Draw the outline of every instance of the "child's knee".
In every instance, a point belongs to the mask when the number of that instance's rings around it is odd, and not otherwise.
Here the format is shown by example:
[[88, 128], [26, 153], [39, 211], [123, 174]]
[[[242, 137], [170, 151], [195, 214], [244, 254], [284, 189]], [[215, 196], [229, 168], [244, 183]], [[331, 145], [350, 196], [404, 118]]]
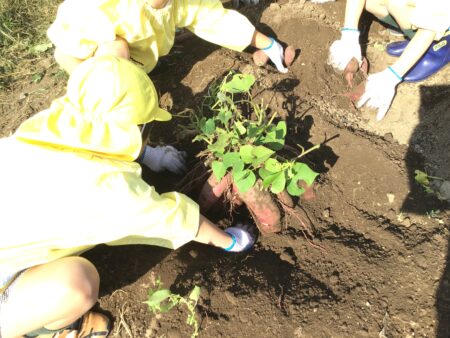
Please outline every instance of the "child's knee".
[[86, 311], [95, 304], [98, 298], [99, 286], [100, 280], [99, 275], [94, 265], [84, 258], [78, 257], [67, 258], [66, 263], [62, 272], [65, 274], [64, 282], [66, 290], [66, 297], [71, 298], [71, 300], [77, 304], [76, 306], [86, 308]]

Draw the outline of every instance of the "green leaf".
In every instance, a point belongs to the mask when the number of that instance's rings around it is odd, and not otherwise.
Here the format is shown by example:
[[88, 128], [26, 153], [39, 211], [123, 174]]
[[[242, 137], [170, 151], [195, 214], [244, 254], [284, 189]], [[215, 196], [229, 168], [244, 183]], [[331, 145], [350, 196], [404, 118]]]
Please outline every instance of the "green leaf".
[[245, 170], [244, 172], [244, 176], [238, 180], [236, 181], [237, 180], [234, 181], [239, 191], [244, 193], [248, 191], [251, 187], [253, 187], [256, 181], [256, 177], [254, 173], [253, 172], [249, 170]]
[[286, 134], [286, 125], [285, 121], [281, 121], [276, 125], [278, 126], [273, 125], [269, 126], [266, 130], [266, 135], [262, 137], [259, 139], [259, 143], [262, 143], [268, 147], [274, 150], [280, 150], [283, 148], [285, 141], [284, 139]]
[[217, 118], [221, 121], [223, 125], [227, 125], [228, 121], [232, 118], [233, 115], [231, 111], [227, 110], [223, 111], [220, 111], [218, 115], [217, 114]]
[[236, 162], [232, 170], [233, 180], [236, 181], [240, 179], [245, 176], [244, 163], [242, 162]]
[[32, 81], [35, 83], [39, 83], [43, 78], [44, 74], [39, 72], [32, 75]]
[[239, 152], [242, 159], [245, 164], [253, 163], [252, 162], [254, 157], [252, 153], [254, 147], [251, 145], [247, 145], [249, 144], [241, 146]]
[[177, 302], [175, 301], [173, 301], [167, 304], [161, 304], [159, 310], [160, 313], [165, 313], [169, 311], [175, 306], [177, 305]]
[[285, 141], [284, 140], [285, 136], [286, 136], [287, 130], [286, 122], [284, 121], [279, 121], [276, 127], [276, 139]]
[[200, 134], [196, 136], [192, 141], [192, 142], [203, 141], [207, 140], [209, 139], [202, 134]]
[[264, 177], [263, 180], [262, 185], [263, 183], [263, 188], [265, 188], [265, 189], [269, 187], [277, 177], [278, 175], [278, 173], [272, 173], [268, 172], [269, 174]]
[[274, 151], [264, 146], [257, 146], [253, 149], [252, 153], [256, 159], [251, 163], [255, 166], [256, 166], [264, 162], [274, 154]]
[[215, 121], [212, 119], [208, 119], [201, 127], [202, 132], [209, 136], [210, 135], [214, 133], [216, 128]]
[[286, 181], [286, 179], [284, 171], [282, 171], [275, 175], [276, 177], [273, 181], [271, 186], [271, 190], [274, 194], [278, 194], [279, 193], [285, 189]]
[[170, 290], [166, 289], [159, 289], [161, 290], [151, 291], [150, 290], [149, 295], [148, 300], [144, 303], [147, 303], [152, 310], [155, 309], [160, 309], [160, 303], [169, 298], [171, 294]]
[[259, 168], [258, 173], [261, 178], [261, 179], [265, 180], [268, 177], [274, 174], [268, 171], [265, 168], [261, 167], [263, 168]]
[[217, 181], [220, 181], [224, 176], [226, 174], [227, 168], [224, 164], [223, 162], [215, 161], [213, 161], [211, 167]]
[[264, 168], [271, 173], [276, 173], [282, 170], [282, 164], [277, 160], [273, 158], [268, 158], [264, 163]]
[[415, 181], [422, 185], [427, 186], [428, 186], [430, 182], [429, 183], [428, 175], [424, 172], [419, 170], [415, 170]]
[[250, 124], [247, 128], [247, 134], [249, 138], [253, 138], [258, 136], [259, 135], [263, 132], [265, 127], [263, 126], [259, 126], [254, 123], [250, 123]]
[[225, 153], [223, 157], [223, 164], [226, 168], [233, 167], [238, 161], [242, 161], [240, 155], [240, 153], [236, 152], [227, 152], [229, 153]]
[[290, 195], [295, 196], [299, 196], [305, 192], [305, 189], [300, 187], [299, 186], [298, 184], [299, 180], [295, 179], [290, 179], [287, 185], [287, 191]]
[[217, 156], [219, 156], [216, 154], [222, 154], [224, 153], [226, 148], [229, 144], [230, 134], [228, 133], [221, 133], [218, 137], [215, 143], [211, 144], [208, 145], [207, 149], [213, 153]]
[[195, 286], [193, 290], [191, 292], [189, 296], [189, 299], [193, 300], [195, 303], [198, 302], [199, 296], [200, 296], [200, 292], [201, 290], [199, 286]]
[[310, 186], [314, 181], [318, 174], [311, 169], [309, 167], [307, 164], [299, 162], [296, 162], [293, 167], [293, 172], [294, 170], [295, 174], [294, 178], [305, 181], [308, 186]]
[[31, 48], [31, 52], [36, 54], [44, 52], [53, 47], [53, 45], [50, 41], [49, 43], [44, 43], [36, 45], [32, 47]]
[[243, 122], [237, 121], [236, 121], [234, 125], [235, 130], [237, 131], [239, 135], [245, 135], [246, 131], [247, 131], [245, 127], [242, 123]]
[[230, 81], [226, 82], [227, 83], [222, 84], [221, 89], [222, 91], [230, 93], [237, 93], [248, 92], [252, 85], [254, 84], [255, 80], [254, 76], [250, 74], [235, 74]]

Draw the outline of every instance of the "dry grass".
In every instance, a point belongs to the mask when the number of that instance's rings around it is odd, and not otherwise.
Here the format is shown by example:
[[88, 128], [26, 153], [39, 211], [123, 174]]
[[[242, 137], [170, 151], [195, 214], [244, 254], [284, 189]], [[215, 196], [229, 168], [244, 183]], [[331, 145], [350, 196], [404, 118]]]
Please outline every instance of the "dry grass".
[[50, 50], [35, 48], [38, 46], [49, 44], [46, 34], [47, 29], [55, 17], [57, 7], [61, 0], [0, 0], [0, 88], [8, 88], [13, 81], [25, 73], [29, 75], [31, 70], [30, 65], [43, 53], [49, 53]]

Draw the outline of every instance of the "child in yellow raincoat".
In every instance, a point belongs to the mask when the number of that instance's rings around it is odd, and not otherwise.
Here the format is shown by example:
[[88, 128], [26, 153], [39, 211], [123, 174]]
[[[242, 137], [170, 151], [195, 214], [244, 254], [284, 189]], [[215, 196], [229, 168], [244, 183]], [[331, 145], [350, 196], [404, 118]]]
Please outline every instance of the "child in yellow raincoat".
[[[159, 57], [167, 55], [174, 44], [176, 28], [186, 28], [201, 38], [216, 44], [241, 52], [250, 45], [262, 50], [275, 65], [278, 71], [285, 73], [289, 70], [283, 64], [285, 57], [283, 47], [276, 41], [257, 31], [247, 18], [234, 10], [224, 9], [220, 0], [65, 0], [60, 6], [55, 20], [48, 30], [48, 36], [55, 46], [55, 59], [69, 74], [80, 61], [95, 55], [110, 54], [128, 58], [140, 65], [148, 74], [156, 65]], [[286, 52], [286, 63], [290, 65], [294, 56], [292, 52]]]
[[72, 337], [106, 337], [109, 333], [107, 317], [89, 311], [98, 299], [99, 276], [95, 267], [79, 254], [101, 243], [110, 245], [139, 244], [157, 245], [175, 249], [192, 240], [213, 245], [234, 252], [245, 250], [253, 245], [254, 240], [245, 227], [237, 226], [221, 230], [201, 215], [197, 204], [185, 195], [175, 192], [159, 194], [141, 178], [141, 167], [134, 161], [139, 155], [143, 144], [139, 126], [155, 120], [164, 122], [172, 117], [169, 113], [159, 108], [155, 89], [145, 72], [126, 59], [110, 56], [92, 57], [80, 64], [71, 75], [65, 96], [53, 101], [50, 107], [25, 121], [12, 136], [0, 139], [0, 187], [1, 222], [0, 251], [0, 337], [9, 338], [21, 336], [66, 337], [66, 333], [73, 331]]

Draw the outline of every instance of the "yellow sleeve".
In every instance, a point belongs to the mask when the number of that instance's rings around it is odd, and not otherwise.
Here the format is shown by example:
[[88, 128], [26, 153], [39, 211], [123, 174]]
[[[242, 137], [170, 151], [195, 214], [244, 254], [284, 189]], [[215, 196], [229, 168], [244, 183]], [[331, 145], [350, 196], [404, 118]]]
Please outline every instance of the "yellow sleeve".
[[[110, 212], [108, 226], [110, 233], [108, 237], [117, 239], [105, 242], [110, 245], [139, 244], [156, 245], [175, 249], [194, 239], [198, 232], [200, 213], [198, 204], [184, 194], [173, 192], [158, 194], [155, 189], [133, 173], [123, 173], [118, 176], [114, 175], [108, 179], [103, 181], [101, 189], [105, 192], [104, 196], [108, 196]], [[113, 235], [115, 223], [117, 227], [117, 233]]]
[[185, 27], [196, 35], [205, 40], [236, 51], [241, 51], [250, 45], [255, 29], [255, 28], [246, 17], [234, 10], [225, 9], [219, 0], [176, 0], [178, 4], [178, 10], [177, 27]]
[[47, 34], [52, 43], [65, 54], [81, 59], [85, 59], [93, 55], [99, 43], [114, 41], [116, 37], [115, 27], [114, 22], [117, 22], [117, 14], [115, 10], [117, 1], [99, 0], [66, 0], [59, 6], [55, 20], [48, 29]]

